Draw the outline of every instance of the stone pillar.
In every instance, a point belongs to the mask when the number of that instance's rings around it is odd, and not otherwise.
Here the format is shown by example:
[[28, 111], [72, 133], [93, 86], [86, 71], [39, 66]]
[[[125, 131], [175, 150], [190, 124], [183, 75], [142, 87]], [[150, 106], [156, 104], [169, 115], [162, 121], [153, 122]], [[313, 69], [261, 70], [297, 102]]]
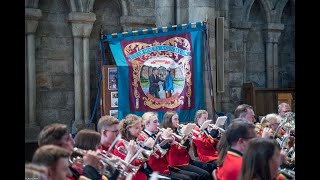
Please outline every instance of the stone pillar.
[[272, 42], [267, 41], [266, 44], [266, 71], [267, 85], [266, 83], [267, 87], [268, 88], [272, 88], [273, 86], [273, 80], [274, 82], [273, 75], [273, 47]]
[[26, 51], [27, 71], [27, 89], [28, 97], [27, 102], [28, 100], [27, 106], [28, 108], [26, 116], [28, 117], [28, 123], [27, 123], [29, 127], [37, 125], [36, 124], [36, 80], [35, 59], [35, 34], [38, 24], [39, 19], [42, 15], [41, 9], [25, 8], [25, 22], [26, 48], [25, 53]]
[[90, 68], [89, 49], [89, 37], [85, 36], [83, 39], [83, 64], [84, 82], [83, 81], [84, 89], [84, 119], [88, 121], [89, 121], [90, 117]]
[[90, 76], [89, 45], [89, 39], [93, 25], [96, 19], [96, 15], [93, 13], [71, 12], [69, 15], [69, 20], [72, 25], [72, 32], [74, 39], [74, 75], [75, 97], [75, 120], [72, 127], [72, 133], [76, 133], [80, 127], [81, 129], [90, 118]]
[[158, 27], [170, 25], [174, 25], [176, 23], [175, 20], [175, 11], [174, 0], [155, 0], [155, 7], [156, 25]]
[[266, 51], [266, 70], [267, 84], [267, 88], [278, 88], [279, 86], [279, 79], [278, 72], [279, 74], [278, 59], [278, 55], [279, 57], [278, 50], [278, 41], [281, 34], [281, 32], [284, 28], [284, 25], [282, 24], [268, 23], [264, 29], [266, 34], [265, 33]]

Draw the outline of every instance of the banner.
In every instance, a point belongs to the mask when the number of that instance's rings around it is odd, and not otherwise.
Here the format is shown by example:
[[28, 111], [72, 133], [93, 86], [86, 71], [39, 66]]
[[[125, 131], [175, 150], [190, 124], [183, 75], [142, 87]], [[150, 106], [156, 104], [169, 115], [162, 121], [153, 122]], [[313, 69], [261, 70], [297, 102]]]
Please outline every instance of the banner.
[[178, 112], [180, 122], [193, 121], [195, 113], [198, 109], [203, 109], [204, 105], [203, 72], [202, 68], [203, 60], [203, 34], [207, 28], [200, 22], [172, 27], [147, 29], [123, 33], [111, 34], [103, 38], [103, 41], [108, 41], [110, 48], [116, 62], [118, 74], [118, 119], [120, 120], [130, 113], [141, 116], [145, 112], [152, 111], [158, 113], [160, 123], [162, 120], [163, 115], [166, 111], [173, 110]]

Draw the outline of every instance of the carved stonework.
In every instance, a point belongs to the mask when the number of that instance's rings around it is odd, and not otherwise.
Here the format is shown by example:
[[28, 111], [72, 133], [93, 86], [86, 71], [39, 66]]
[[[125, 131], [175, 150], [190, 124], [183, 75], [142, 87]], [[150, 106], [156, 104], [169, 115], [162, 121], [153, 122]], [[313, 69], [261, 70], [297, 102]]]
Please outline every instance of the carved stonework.
[[269, 23], [268, 23], [264, 29], [265, 31], [265, 41], [267, 42], [278, 43], [279, 38], [281, 34], [281, 32], [284, 28], [284, 25], [283, 24]]
[[26, 34], [35, 33], [35, 32], [37, 28], [39, 19], [42, 17], [42, 13], [40, 9], [26, 8], [25, 9], [25, 32]]
[[74, 37], [90, 37], [91, 31], [94, 23], [96, 19], [96, 15], [93, 13], [84, 13], [76, 12], [72, 12], [70, 13], [69, 14], [69, 21], [71, 22], [72, 26], [72, 32]]

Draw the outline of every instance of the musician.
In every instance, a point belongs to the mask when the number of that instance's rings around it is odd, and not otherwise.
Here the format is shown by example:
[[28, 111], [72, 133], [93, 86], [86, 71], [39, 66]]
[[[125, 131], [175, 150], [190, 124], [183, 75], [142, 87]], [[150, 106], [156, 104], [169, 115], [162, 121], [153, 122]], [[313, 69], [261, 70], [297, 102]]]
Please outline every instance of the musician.
[[217, 161], [217, 169], [213, 171], [213, 176], [215, 176], [217, 180], [237, 180], [238, 176], [239, 176], [242, 164], [242, 156], [247, 146], [249, 140], [256, 137], [255, 127], [253, 123], [246, 120], [242, 118], [235, 118], [232, 122], [226, 129], [223, 135], [220, 139], [217, 148], [219, 155]]
[[38, 148], [35, 152], [32, 158], [32, 163], [33, 163], [40, 166], [44, 166], [47, 168], [48, 172], [48, 179], [57, 180], [67, 180], [69, 176], [71, 178], [72, 174], [69, 168], [68, 169], [69, 164], [68, 160], [70, 156], [70, 151], [61, 147], [51, 144], [49, 145], [44, 145]]
[[120, 131], [120, 128], [118, 119], [112, 116], [106, 115], [100, 118], [97, 125], [97, 129], [101, 136], [101, 145], [100, 150], [103, 151], [108, 151], [111, 144], [113, 143]]
[[[101, 135], [96, 131], [89, 129], [81, 129], [76, 135], [74, 141], [75, 139], [75, 147], [76, 147], [82, 150], [90, 150], [99, 152], [99, 148], [101, 147], [100, 141], [101, 143]], [[100, 163], [97, 166], [99, 171], [101, 175], [102, 174], [101, 180], [104, 180], [109, 179], [107, 180], [117, 179], [117, 178], [119, 174], [119, 170], [113, 168], [109, 166], [104, 166], [104, 165]], [[82, 173], [83, 164], [79, 163], [73, 163], [72, 167], [77, 170], [81, 175]], [[110, 176], [106, 177], [105, 170], [107, 170], [110, 172]]]
[[[132, 144], [134, 141], [136, 145], [136, 140], [141, 131], [142, 127], [142, 121], [141, 117], [138, 116], [133, 114], [128, 114], [120, 123], [120, 132], [122, 135], [122, 139]], [[114, 149], [112, 153], [122, 159], [128, 159], [128, 155], [131, 156], [136, 153], [131, 151], [134, 150], [136, 151], [136, 147], [135, 149], [128, 148], [124, 141], [121, 141], [117, 142]], [[145, 172], [147, 165], [143, 159], [136, 158], [130, 163], [135, 166], [140, 166], [140, 169], [133, 175], [132, 180], [147, 180], [147, 176], [148, 172]], [[145, 144], [151, 148], [151, 144], [155, 143], [154, 142], [152, 138], [149, 138]]]
[[279, 180], [285, 180], [288, 178], [279, 172], [280, 162], [280, 149], [278, 145], [272, 140], [267, 138], [262, 138], [256, 137], [258, 138], [254, 138], [248, 142], [247, 149], [244, 153], [243, 157], [243, 161], [239, 178], [239, 180], [258, 180], [262, 179]]
[[256, 122], [255, 115], [254, 111], [252, 106], [247, 104], [241, 104], [235, 109], [234, 116], [235, 114], [235, 118], [241, 118], [245, 119], [250, 122], [254, 123]]
[[[202, 162], [194, 160], [192, 160], [188, 152], [189, 152], [190, 144], [192, 136], [188, 135], [187, 135], [180, 141], [176, 136], [174, 142], [179, 142], [177, 143], [172, 143], [166, 155], [167, 161], [168, 159], [169, 168], [170, 172], [177, 172], [182, 173], [188, 176], [192, 179], [210, 179], [210, 175], [208, 171], [209, 171], [207, 167], [207, 163]], [[162, 125], [162, 128], [171, 128], [176, 135], [181, 136], [183, 135], [178, 131], [179, 123], [179, 118], [178, 114], [174, 111], [169, 111], [164, 114]]]
[[218, 152], [216, 148], [217, 145], [219, 141], [217, 137], [218, 137], [219, 131], [218, 132], [218, 127], [214, 128], [209, 132], [207, 128], [202, 131], [201, 132], [200, 128], [205, 121], [208, 120], [208, 112], [205, 110], [198, 110], [195, 115], [194, 121], [196, 125], [193, 132], [193, 137], [197, 137], [192, 141], [196, 151], [196, 153], [200, 161], [204, 162], [209, 163], [210, 171], [211, 173], [216, 167], [216, 162], [215, 162], [218, 158]]
[[281, 117], [284, 118], [286, 113], [289, 112], [291, 112], [291, 108], [289, 104], [284, 102], [283, 102], [279, 104], [278, 107], [278, 112]]
[[[169, 128], [168, 128], [162, 132], [158, 132], [159, 126], [158, 117], [156, 113], [152, 112], [147, 112], [142, 115], [142, 119], [144, 127], [144, 128], [139, 135], [136, 141], [145, 142], [148, 138], [152, 137], [155, 141], [156, 137], [156, 134], [161, 134], [161, 138], [159, 141], [154, 143], [159, 143], [165, 139], [169, 139], [173, 140], [173, 137], [170, 135], [173, 133], [171, 129]], [[167, 160], [165, 156], [165, 154], [161, 154], [167, 152], [170, 145], [169, 143], [168, 143], [161, 146], [162, 151], [161, 153], [158, 149], [156, 152], [156, 156], [152, 155], [150, 157], [147, 163], [153, 171], [157, 171], [161, 175], [169, 177], [174, 180], [177, 179], [190, 179], [188, 176], [174, 172], [170, 172], [169, 169]], [[151, 148], [147, 148], [145, 149], [152, 150]]]
[[[40, 132], [38, 138], [38, 143], [39, 147], [46, 145], [55, 145], [61, 147], [65, 149], [71, 154], [73, 151], [74, 146], [75, 142], [69, 132], [67, 125], [59, 123], [55, 123], [45, 126]], [[72, 180], [76, 180], [82, 177], [82, 176], [86, 176], [88, 178], [99, 179], [102, 177], [101, 176], [97, 170], [97, 163], [100, 159], [96, 152], [89, 152], [83, 158], [85, 166], [83, 169], [82, 175], [76, 170], [69, 166], [70, 171], [72, 172], [72, 176], [71, 176], [67, 179]], [[95, 177], [99, 177], [100, 178], [95, 178]]]

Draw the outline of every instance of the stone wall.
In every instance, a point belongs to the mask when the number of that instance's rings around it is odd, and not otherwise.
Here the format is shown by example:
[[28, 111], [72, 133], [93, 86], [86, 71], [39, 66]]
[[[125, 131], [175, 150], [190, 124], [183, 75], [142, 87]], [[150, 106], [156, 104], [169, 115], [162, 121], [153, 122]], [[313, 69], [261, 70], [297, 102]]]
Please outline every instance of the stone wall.
[[[100, 0], [90, 0], [94, 2], [92, 10], [96, 17], [90, 36], [89, 46], [90, 78], [90, 110], [92, 111], [96, 101], [98, 80], [100, 71], [101, 61], [99, 50], [100, 33], [106, 34], [152, 27], [158, 27], [162, 23], [171, 23], [176, 24], [203, 21], [208, 16], [210, 43], [211, 71], [214, 82], [214, 86], [216, 90], [216, 83], [215, 19], [221, 16], [225, 18], [225, 48], [224, 62], [225, 72], [224, 76], [225, 92], [215, 93], [215, 108], [216, 112], [232, 113], [234, 109], [241, 101], [241, 88], [243, 83], [251, 81], [258, 87], [268, 87], [267, 79], [273, 73], [266, 68], [271, 57], [269, 52], [278, 54], [279, 74], [278, 87], [287, 87], [295, 80], [294, 71], [295, 64], [294, 43], [295, 26], [294, 22], [295, 10], [295, 4], [293, 0], [258, 1], [252, 0], [243, 1], [233, 0], [174, 0], [173, 7], [168, 0], [112, 0], [108, 1]], [[39, 20], [39, 24], [35, 33], [36, 115], [34, 120], [26, 119], [26, 141], [35, 141], [37, 133], [42, 127], [50, 123], [59, 122], [67, 124], [71, 126], [75, 119], [74, 64], [74, 44], [71, 23], [67, 20], [72, 0], [60, 1], [40, 0], [37, 6], [32, 7], [42, 10], [42, 15]], [[205, 90], [206, 108], [209, 112], [209, 117], [212, 113], [208, 81], [205, 77]], [[107, 57], [107, 64], [114, 64], [113, 58], [109, 50]], [[94, 122], [98, 119], [100, 112], [99, 107], [95, 113]], [[204, 66], [204, 78], [210, 69]], [[272, 32], [277, 32], [278, 39], [273, 36]], [[269, 40], [272, 46], [265, 46]], [[34, 121], [35, 125], [29, 123]], [[172, 11], [167, 10], [172, 7]], [[160, 22], [161, 17], [164, 21]], [[28, 113], [26, 109], [26, 118]]]

